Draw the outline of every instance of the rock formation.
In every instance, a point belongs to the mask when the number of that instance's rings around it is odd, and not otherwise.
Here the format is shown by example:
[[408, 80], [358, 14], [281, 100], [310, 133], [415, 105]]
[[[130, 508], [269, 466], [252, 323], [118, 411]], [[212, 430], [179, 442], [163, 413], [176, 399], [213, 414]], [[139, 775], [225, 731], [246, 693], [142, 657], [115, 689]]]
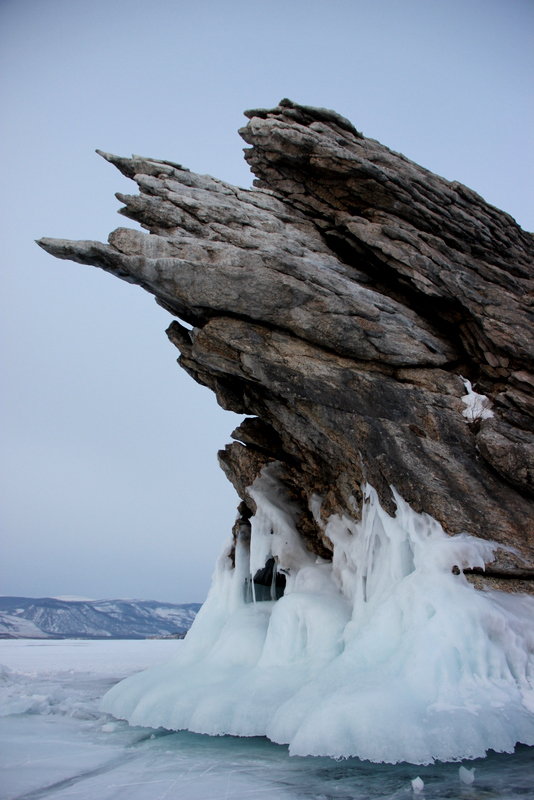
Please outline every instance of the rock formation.
[[[245, 525], [257, 507], [249, 488], [266, 464], [276, 462], [277, 476], [298, 513], [297, 528], [309, 552], [328, 562], [333, 548], [322, 523], [335, 514], [360, 519], [364, 484], [373, 486], [385, 511], [395, 514], [394, 489], [415, 511], [431, 514], [449, 534], [464, 532], [503, 544], [485, 575], [502, 589], [528, 591], [534, 577], [534, 443], [532, 267], [533, 236], [465, 186], [444, 180], [362, 134], [339, 114], [282, 100], [276, 109], [246, 111], [249, 122], [239, 133], [250, 146], [244, 154], [257, 178], [249, 191], [194, 173], [170, 161], [100, 154], [138, 184], [140, 194], [117, 197], [125, 204], [120, 213], [140, 223], [147, 233], [120, 227], [110, 235], [108, 243], [43, 239], [38, 244], [57, 257], [100, 267], [149, 291], [176, 318], [167, 333], [180, 352], [179, 364], [197, 381], [213, 389], [221, 406], [248, 416], [232, 435], [235, 441], [219, 454], [221, 465], [242, 499], [236, 531]], [[320, 510], [312, 514], [314, 498], [321, 498]]]
[[167, 333], [181, 353], [179, 363], [195, 380], [213, 389], [221, 406], [247, 416], [219, 458], [241, 499], [232, 542], [219, 559], [210, 593], [174, 662], [128, 678], [105, 695], [103, 709], [134, 724], [215, 734], [265, 735], [299, 755], [357, 756], [375, 761], [424, 763], [480, 757], [489, 749], [511, 752], [518, 741], [534, 746], [534, 598], [522, 593], [534, 585], [532, 295], [532, 236], [462, 185], [443, 180], [361, 134], [339, 114], [283, 101], [276, 109], [248, 111], [249, 123], [240, 133], [250, 146], [245, 155], [257, 177], [253, 191], [240, 189], [166, 161], [101, 154], [139, 185], [139, 195], [122, 196], [123, 214], [139, 222], [149, 232], [118, 228], [106, 244], [43, 239], [40, 246], [59, 257], [97, 266], [150, 291], [176, 318]]

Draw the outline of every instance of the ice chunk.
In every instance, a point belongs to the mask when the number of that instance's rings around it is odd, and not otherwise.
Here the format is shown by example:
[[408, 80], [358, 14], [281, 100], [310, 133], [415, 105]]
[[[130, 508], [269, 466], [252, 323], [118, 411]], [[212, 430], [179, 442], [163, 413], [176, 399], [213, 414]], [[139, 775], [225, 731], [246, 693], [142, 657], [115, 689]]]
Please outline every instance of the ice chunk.
[[423, 792], [424, 788], [424, 782], [419, 776], [417, 777], [411, 781], [412, 789], [415, 794], [419, 794]]
[[473, 785], [475, 778], [475, 768], [468, 769], [463, 766], [459, 766], [459, 776], [460, 782], [466, 785]]
[[[274, 465], [265, 470], [250, 490], [258, 508], [249, 533], [238, 536], [234, 559], [230, 542], [219, 559], [208, 598], [173, 662], [133, 676], [114, 687], [104, 698], [103, 709], [134, 724], [215, 734], [266, 735], [275, 742], [288, 743], [292, 755], [355, 756], [377, 762], [428, 764], [436, 760], [460, 760], [481, 757], [489, 750], [512, 752], [517, 741], [534, 745], [534, 717], [530, 700], [534, 694], [534, 598], [475, 589], [456, 568], [482, 567], [492, 559], [496, 544], [464, 534], [449, 537], [434, 518], [416, 512], [393, 490], [398, 512], [393, 518], [381, 506], [375, 489], [366, 485], [361, 520], [333, 515], [324, 526], [334, 548], [331, 564], [313, 557], [298, 534], [296, 509], [285, 497]], [[284, 595], [276, 601], [253, 602], [244, 587], [271, 557], [287, 577]]]

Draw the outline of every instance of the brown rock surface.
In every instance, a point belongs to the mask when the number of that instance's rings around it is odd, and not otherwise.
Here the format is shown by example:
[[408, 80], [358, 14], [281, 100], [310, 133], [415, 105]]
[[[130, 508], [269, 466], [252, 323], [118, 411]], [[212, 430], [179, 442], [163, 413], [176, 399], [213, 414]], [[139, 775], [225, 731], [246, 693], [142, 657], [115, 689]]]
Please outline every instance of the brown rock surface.
[[[250, 146], [245, 155], [258, 179], [254, 190], [245, 190], [190, 172], [172, 162], [102, 155], [138, 184], [140, 194], [120, 197], [123, 215], [139, 221], [148, 233], [122, 228], [111, 233], [108, 244], [45, 239], [38, 243], [55, 256], [102, 268], [153, 293], [162, 306], [194, 327], [191, 332], [176, 320], [167, 332], [181, 353], [179, 363], [196, 380], [212, 388], [222, 406], [258, 419], [245, 421], [233, 435], [238, 441], [220, 454], [221, 464], [250, 511], [254, 505], [246, 490], [265, 462], [279, 461], [289, 494], [303, 508], [299, 528], [310, 549], [325, 558], [329, 548], [307, 507], [313, 494], [323, 496], [323, 514], [339, 511], [358, 517], [361, 484], [371, 482], [388, 512], [395, 512], [391, 485], [417, 510], [432, 514], [450, 534], [464, 531], [508, 545], [489, 570], [504, 589], [512, 577], [527, 587], [534, 574], [533, 458], [534, 442], [532, 264], [533, 236], [466, 187], [444, 180], [358, 133], [348, 121], [333, 112], [282, 101], [276, 109], [246, 112], [251, 121], [240, 133]], [[491, 401], [494, 417], [469, 422], [463, 417], [464, 377]]]

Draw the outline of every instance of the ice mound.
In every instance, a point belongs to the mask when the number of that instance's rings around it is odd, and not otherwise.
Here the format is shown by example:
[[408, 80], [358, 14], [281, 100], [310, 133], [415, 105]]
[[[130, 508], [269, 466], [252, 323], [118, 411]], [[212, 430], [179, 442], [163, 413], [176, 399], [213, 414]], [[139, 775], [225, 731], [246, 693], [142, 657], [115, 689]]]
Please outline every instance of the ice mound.
[[[250, 535], [239, 535], [234, 560], [230, 544], [218, 562], [210, 593], [175, 660], [126, 679], [107, 692], [102, 709], [135, 725], [189, 730], [206, 734], [265, 735], [277, 743], [288, 743], [292, 755], [355, 756], [377, 762], [423, 764], [480, 757], [490, 750], [512, 752], [517, 742], [534, 745], [534, 600], [526, 596], [474, 590], [459, 569], [484, 566], [493, 556], [495, 545], [464, 534], [449, 537], [432, 517], [414, 512], [396, 492], [397, 514], [393, 518], [384, 511], [373, 488], [367, 485], [361, 522], [334, 515], [324, 528], [335, 549], [332, 564], [315, 558], [305, 548], [295, 527], [296, 511], [285, 498], [276, 478], [276, 468], [268, 467], [250, 490], [258, 507]], [[257, 600], [251, 576], [269, 563], [273, 574], [271, 598]], [[275, 573], [284, 573], [286, 582], [283, 596], [275, 600]], [[320, 502], [316, 497], [311, 505], [316, 512]]]

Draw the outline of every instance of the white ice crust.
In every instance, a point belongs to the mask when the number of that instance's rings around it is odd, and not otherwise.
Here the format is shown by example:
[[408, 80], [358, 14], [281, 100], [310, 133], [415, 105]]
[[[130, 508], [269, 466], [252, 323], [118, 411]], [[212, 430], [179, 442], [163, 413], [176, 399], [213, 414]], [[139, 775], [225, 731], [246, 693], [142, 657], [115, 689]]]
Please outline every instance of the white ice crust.
[[[397, 512], [394, 518], [384, 511], [373, 488], [366, 485], [361, 522], [342, 516], [329, 517], [324, 534], [333, 542], [333, 563], [316, 558], [305, 547], [295, 527], [297, 511], [285, 498], [272, 466], [264, 470], [250, 491], [257, 505], [250, 538], [242, 534], [237, 543], [234, 565], [229, 544], [217, 564], [211, 589], [175, 661], [130, 677], [112, 688], [103, 701], [103, 710], [136, 725], [181, 729], [210, 734], [265, 735], [277, 743], [288, 743], [292, 755], [355, 756], [377, 762], [426, 764], [438, 760], [448, 761], [481, 757], [489, 750], [512, 752], [517, 742], [534, 745], [534, 598], [475, 589], [456, 568], [482, 567], [492, 559], [496, 545], [465, 534], [449, 536], [431, 516], [414, 512], [395, 491]], [[284, 596], [275, 601], [248, 602], [244, 584], [273, 556], [287, 580]], [[310, 509], [319, 520], [320, 498], [313, 498]]]

